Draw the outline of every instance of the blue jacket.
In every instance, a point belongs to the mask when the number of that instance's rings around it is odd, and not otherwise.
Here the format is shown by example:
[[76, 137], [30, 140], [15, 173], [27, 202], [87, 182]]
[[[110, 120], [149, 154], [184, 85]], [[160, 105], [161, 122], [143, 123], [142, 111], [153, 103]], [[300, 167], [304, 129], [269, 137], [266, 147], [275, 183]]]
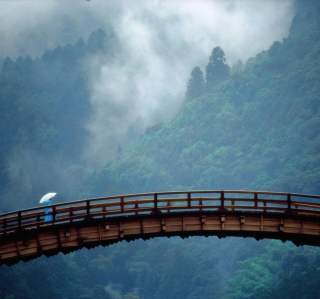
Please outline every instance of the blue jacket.
[[52, 200], [48, 200], [48, 202], [47, 200], [45, 204], [46, 206], [45, 211], [45, 215], [44, 219], [47, 223], [48, 222], [53, 220], [53, 215], [48, 213], [52, 213], [52, 208], [50, 206], [52, 202], [50, 201]]

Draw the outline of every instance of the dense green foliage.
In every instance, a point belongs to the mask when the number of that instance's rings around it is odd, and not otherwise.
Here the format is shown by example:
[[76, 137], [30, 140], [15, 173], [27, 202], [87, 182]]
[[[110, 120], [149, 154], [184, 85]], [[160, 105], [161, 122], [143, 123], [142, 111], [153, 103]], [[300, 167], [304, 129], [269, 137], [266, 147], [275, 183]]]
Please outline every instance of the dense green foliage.
[[246, 62], [244, 72], [236, 73], [214, 88], [212, 93], [208, 93], [187, 103], [177, 117], [163, 124], [147, 129], [141, 139], [125, 151], [118, 160], [107, 165], [97, 171], [88, 184], [93, 189], [86, 195], [97, 195], [128, 192], [151, 191], [178, 189], [253, 189], [309, 193], [319, 193], [320, 180], [319, 135], [320, 124], [319, 111], [320, 30], [318, 15], [311, 14], [304, 17], [298, 16], [294, 18], [289, 37], [280, 42], [275, 42], [269, 50], [260, 54]]
[[[208, 92], [197, 93], [198, 84], [192, 85], [194, 73], [188, 84], [189, 98], [174, 119], [147, 129], [141, 138], [122, 151], [117, 158], [98, 169], [83, 182], [82, 197], [90, 197], [139, 192], [187, 189], [262, 189], [273, 191], [312, 193], [320, 194], [320, 96], [320, 12], [315, 9], [305, 15], [297, 15], [293, 20], [289, 36], [243, 64], [239, 62], [221, 82], [213, 82]], [[11, 267], [1, 267], [0, 298], [127, 298], [188, 298], [320, 298], [320, 292], [318, 288], [320, 249], [306, 246], [297, 249], [293, 244], [274, 241], [230, 238], [226, 239], [195, 237], [185, 240], [174, 238], [116, 244], [110, 247], [79, 251], [65, 256], [61, 254], [49, 259], [43, 257], [26, 264], [20, 263]], [[38, 155], [51, 154], [69, 154], [77, 161], [77, 151], [87, 136], [83, 128], [86, 113], [90, 107], [86, 99], [86, 85], [78, 83], [86, 77], [81, 71], [81, 57], [90, 51], [100, 49], [104, 33], [98, 30], [87, 44], [80, 40], [78, 44], [49, 51], [40, 59], [33, 61], [28, 57], [13, 63], [8, 57], [3, 65], [0, 84], [1, 122], [1, 163], [5, 165], [9, 155], [26, 144], [40, 149]], [[2, 188], [11, 181], [4, 168], [1, 177]], [[43, 67], [50, 59], [57, 65], [56, 71]], [[77, 139], [73, 140], [69, 124], [76, 130]], [[31, 76], [41, 71], [41, 82]], [[62, 68], [66, 77], [53, 76], [54, 71], [60, 74]], [[69, 119], [76, 106], [78, 110], [74, 118]], [[76, 98], [70, 97], [71, 92], [79, 92]], [[201, 79], [201, 70], [197, 68], [197, 77]], [[71, 144], [62, 142], [65, 138], [72, 140]], [[72, 76], [75, 68], [79, 77]], [[74, 85], [68, 86], [72, 78]]]
[[188, 101], [199, 97], [203, 95], [205, 87], [205, 83], [202, 71], [199, 67], [195, 67], [192, 71], [191, 73], [191, 77], [188, 81], [187, 84], [187, 88], [185, 96], [186, 101]]
[[[47, 189], [65, 190], [65, 194], [71, 194], [74, 190], [69, 190], [61, 178], [73, 176], [76, 171], [80, 172], [84, 147], [88, 141], [89, 135], [85, 127], [92, 111], [89, 99], [89, 93], [87, 69], [85, 62], [89, 56], [96, 54], [105, 49], [105, 44], [108, 39], [104, 31], [100, 30], [92, 33], [87, 43], [81, 39], [74, 45], [68, 45], [51, 50], [47, 50], [42, 57], [32, 60], [29, 56], [25, 58], [19, 57], [15, 63], [8, 56], [3, 63], [0, 75], [0, 166], [0, 194], [7, 199], [7, 203], [2, 205], [2, 209], [11, 209], [19, 207], [29, 207], [34, 197], [39, 198]], [[60, 175], [63, 168], [64, 174]]]
[[228, 78], [229, 74], [229, 67], [225, 62], [226, 60], [225, 55], [223, 51], [220, 47], [215, 47], [212, 51], [212, 53], [209, 59], [209, 63], [206, 67], [206, 90], [208, 91], [212, 91], [214, 87], [215, 87], [220, 83], [224, 81]]

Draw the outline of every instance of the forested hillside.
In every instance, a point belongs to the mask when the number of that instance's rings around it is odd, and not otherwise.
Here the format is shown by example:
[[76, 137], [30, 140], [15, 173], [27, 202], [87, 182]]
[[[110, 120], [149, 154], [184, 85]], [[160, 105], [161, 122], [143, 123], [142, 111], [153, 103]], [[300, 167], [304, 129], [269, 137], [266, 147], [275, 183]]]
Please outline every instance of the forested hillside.
[[[261, 53], [242, 64], [241, 61], [230, 70], [220, 67], [219, 63], [223, 66], [224, 53], [222, 49], [214, 48], [207, 67], [205, 80], [199, 67], [195, 67], [188, 82], [185, 105], [175, 119], [154, 127], [148, 128], [140, 140], [126, 150], [116, 161], [106, 165], [89, 180], [87, 185], [92, 191], [85, 193], [90, 196], [128, 192], [186, 189], [252, 189], [320, 194], [319, 134], [320, 122], [319, 113], [320, 35], [318, 14], [309, 13], [303, 16], [297, 15], [293, 20], [289, 36], [281, 42], [276, 41], [269, 50]], [[211, 68], [223, 76], [216, 75], [219, 81], [207, 75]], [[198, 97], [191, 99], [189, 94], [198, 94]]]
[[[0, 195], [7, 200], [2, 205], [2, 209], [24, 208], [32, 206], [38, 203], [33, 199], [41, 197], [45, 190], [58, 190], [66, 196], [71, 195], [79, 184], [81, 179], [85, 174], [85, 164], [83, 160], [83, 150], [88, 140], [88, 133], [86, 125], [92, 111], [89, 95], [88, 76], [88, 68], [85, 63], [90, 56], [97, 55], [100, 51], [109, 52], [111, 58], [113, 41], [105, 32], [100, 29], [91, 34], [87, 42], [80, 38], [74, 46], [70, 44], [51, 50], [47, 50], [41, 58], [32, 59], [28, 56], [24, 58], [20, 56], [14, 63], [8, 56], [3, 63], [0, 75], [0, 132], [1, 136], [0, 143]], [[108, 49], [104, 48], [108, 42]], [[69, 182], [65, 184], [67, 178]], [[72, 182], [73, 178], [77, 182]]]
[[[312, 10], [293, 19], [289, 35], [281, 41], [275, 41], [271, 48], [246, 61], [228, 67], [222, 47], [214, 47], [205, 70], [195, 65], [186, 84], [185, 100], [178, 115], [171, 120], [148, 128], [140, 138], [119, 152], [117, 158], [100, 167], [83, 180], [77, 194], [82, 198], [149, 191], [212, 189], [246, 189], [320, 194], [320, 96], [320, 8]], [[176, 299], [225, 298], [319, 298], [320, 294], [318, 287], [320, 254], [319, 248], [306, 246], [298, 248], [291, 244], [276, 241], [235, 238], [220, 239], [216, 238], [193, 237], [185, 240], [175, 238], [121, 243], [49, 258], [43, 257], [26, 264], [20, 263], [11, 267], [1, 266], [0, 298], [120, 298], [124, 299], [161, 298]], [[0, 160], [2, 164], [1, 185], [5, 198], [14, 182], [10, 174], [8, 163], [18, 150], [39, 148], [35, 155], [41, 160], [47, 155], [68, 156], [66, 167], [81, 168], [80, 151], [87, 137], [84, 124], [91, 108], [86, 96], [88, 92], [81, 60], [88, 51], [103, 50], [106, 35], [98, 30], [87, 43], [83, 41], [47, 52], [40, 59], [20, 58], [15, 63], [6, 58], [2, 68], [0, 85], [1, 123]], [[50, 60], [61, 70], [65, 77], [58, 76], [45, 64]], [[40, 194], [36, 186], [31, 186], [30, 194]], [[30, 158], [30, 165], [36, 161]], [[40, 72], [41, 76], [32, 77]]]

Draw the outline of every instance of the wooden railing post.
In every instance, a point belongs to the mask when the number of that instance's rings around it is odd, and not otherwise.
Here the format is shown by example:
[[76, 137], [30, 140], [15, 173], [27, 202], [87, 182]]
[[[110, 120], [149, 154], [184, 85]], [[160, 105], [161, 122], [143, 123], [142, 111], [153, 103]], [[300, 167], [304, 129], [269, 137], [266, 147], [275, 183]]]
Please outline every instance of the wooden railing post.
[[18, 228], [20, 231], [21, 227], [21, 221], [22, 223], [21, 215], [21, 211], [18, 211]]
[[153, 213], [155, 214], [159, 214], [160, 212], [158, 209], [158, 197], [157, 195], [159, 194], [155, 193], [154, 194], [154, 209]]
[[187, 198], [188, 208], [191, 208], [191, 194], [189, 191], [187, 194]]
[[56, 211], [55, 206], [52, 206], [52, 225], [55, 221], [56, 215]]
[[90, 200], [87, 200], [86, 203], [86, 214], [87, 212], [86, 220], [90, 220]]
[[158, 204], [157, 193], [155, 193], [154, 196], [154, 213], [156, 214], [158, 211]]
[[5, 230], [7, 227], [7, 218], [4, 218], [2, 228]]
[[221, 191], [220, 200], [220, 206], [219, 211], [224, 211], [225, 210], [224, 203], [225, 198], [224, 195], [224, 191]]
[[38, 212], [37, 217], [37, 228], [41, 227], [40, 226], [39, 224], [41, 220], [40, 214]]
[[291, 195], [289, 192], [287, 195], [287, 213], [290, 214], [291, 214]]
[[256, 193], [254, 193], [254, 208], [257, 209], [258, 205], [258, 194]]
[[120, 207], [121, 213], [124, 213], [124, 197], [121, 197], [120, 200]]
[[73, 219], [72, 218], [74, 214], [73, 213], [73, 207], [70, 207], [69, 212], [70, 210], [69, 215], [69, 219], [71, 224], [73, 221]]

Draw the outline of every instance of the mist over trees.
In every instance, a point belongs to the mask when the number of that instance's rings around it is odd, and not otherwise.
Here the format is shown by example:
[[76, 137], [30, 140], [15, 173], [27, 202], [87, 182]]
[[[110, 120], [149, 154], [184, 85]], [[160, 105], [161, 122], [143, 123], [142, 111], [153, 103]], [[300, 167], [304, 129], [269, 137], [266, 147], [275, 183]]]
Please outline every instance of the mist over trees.
[[192, 71], [191, 73], [191, 77], [188, 81], [187, 84], [187, 88], [185, 96], [185, 98], [187, 101], [200, 97], [204, 92], [205, 87], [205, 83], [202, 71], [201, 70], [199, 67], [195, 67]]
[[[46, 188], [59, 187], [62, 182], [51, 181], [53, 172], [62, 172], [64, 179], [73, 186], [69, 192], [85, 198], [118, 194], [189, 189], [250, 189], [320, 194], [320, 84], [320, 12], [314, 2], [312, 11], [297, 14], [293, 20], [289, 35], [281, 41], [275, 41], [271, 47], [245, 62], [228, 67], [223, 49], [214, 45], [204, 74], [198, 66], [194, 67], [186, 84], [186, 100], [175, 118], [148, 128], [140, 138], [118, 152], [117, 157], [92, 171], [84, 168], [81, 153], [89, 136], [85, 125], [92, 110], [88, 97], [89, 89], [83, 61], [85, 56], [92, 52], [109, 51], [112, 57], [118, 46], [112, 36], [101, 30], [94, 31], [86, 43], [82, 38], [77, 43], [46, 51], [41, 58], [20, 57], [15, 61], [6, 57], [2, 67], [0, 81], [0, 164], [1, 209], [29, 207], [31, 198], [40, 198]], [[0, 298], [42, 298], [112, 298], [131, 299], [154, 298], [183, 299], [214, 298], [300, 298], [313, 299], [319, 297], [319, 248], [306, 246], [297, 248], [290, 243], [262, 240], [230, 238], [226, 239], [196, 237], [183, 240], [176, 238], [121, 243], [49, 258], [42, 257], [26, 264], [20, 263], [11, 267], [1, 266]], [[21, 179], [31, 174], [42, 180], [39, 186], [27, 185], [20, 191], [13, 190]], [[66, 159], [56, 167], [48, 168], [48, 156]], [[70, 182], [71, 173], [79, 174], [77, 184]], [[42, 173], [34, 172], [38, 164], [46, 166]], [[15, 202], [6, 203], [7, 198]]]
[[[225, 55], [223, 50], [219, 47], [215, 47], [212, 51], [211, 55], [209, 58], [209, 62], [206, 67], [205, 80], [202, 72], [200, 68], [196, 67], [192, 70], [191, 74], [191, 78], [187, 81], [187, 87], [185, 97], [186, 101], [188, 101], [200, 97], [205, 91], [210, 92], [220, 83], [226, 80], [229, 76], [230, 70], [229, 66], [225, 63], [226, 61]], [[238, 63], [238, 69], [239, 67], [239, 61]]]
[[212, 53], [209, 59], [209, 63], [206, 67], [206, 90], [208, 91], [212, 91], [212, 89], [220, 83], [228, 78], [229, 74], [229, 67], [225, 62], [226, 60], [224, 52], [220, 47], [215, 47], [212, 51]]
[[[85, 63], [89, 57], [102, 51], [108, 52], [110, 60], [116, 47], [113, 38], [102, 30], [98, 29], [90, 35], [87, 44], [81, 37], [75, 45], [60, 46], [53, 50], [47, 50], [41, 58], [32, 59], [28, 56], [19, 58], [14, 62], [8, 56], [3, 63], [0, 75], [0, 96], [2, 109], [0, 111], [1, 124], [0, 129], [0, 162], [2, 166], [0, 170], [0, 178], [1, 196], [8, 200], [2, 205], [2, 209], [23, 208], [37, 203], [33, 200], [52, 188], [58, 190], [65, 196], [72, 196], [81, 179], [86, 173], [86, 165], [83, 152], [88, 143], [89, 133], [86, 126], [91, 116], [92, 110], [88, 80], [88, 69]], [[64, 177], [69, 179], [69, 185], [64, 184]]]

